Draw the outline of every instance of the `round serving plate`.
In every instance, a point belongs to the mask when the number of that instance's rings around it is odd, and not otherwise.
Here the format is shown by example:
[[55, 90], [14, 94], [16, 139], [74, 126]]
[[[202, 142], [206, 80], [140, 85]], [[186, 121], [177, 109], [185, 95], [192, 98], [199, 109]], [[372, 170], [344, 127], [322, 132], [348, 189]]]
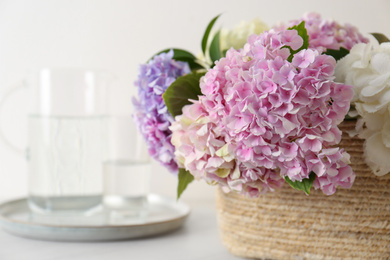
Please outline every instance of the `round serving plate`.
[[105, 241], [131, 239], [161, 234], [177, 229], [183, 224], [190, 212], [190, 208], [186, 204], [153, 194], [148, 196], [148, 202], [147, 213], [142, 218], [138, 218], [122, 216], [123, 217], [113, 219], [112, 213], [104, 209], [99, 210], [93, 214], [88, 215], [78, 214], [67, 215], [55, 214], [37, 214], [31, 211], [25, 198], [6, 202], [0, 205], [0, 224], [3, 230], [12, 234], [28, 238], [56, 241]]

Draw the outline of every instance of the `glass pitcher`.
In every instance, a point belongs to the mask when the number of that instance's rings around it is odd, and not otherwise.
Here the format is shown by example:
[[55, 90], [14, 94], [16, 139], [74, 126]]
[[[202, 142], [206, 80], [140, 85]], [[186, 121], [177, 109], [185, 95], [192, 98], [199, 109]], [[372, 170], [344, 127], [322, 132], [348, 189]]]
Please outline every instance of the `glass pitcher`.
[[[26, 155], [29, 165], [28, 181], [29, 205], [34, 212], [44, 213], [67, 212], [73, 211], [82, 212], [90, 212], [101, 204], [102, 192], [102, 165], [107, 147], [106, 127], [107, 103], [107, 88], [112, 78], [111, 74], [103, 71], [79, 69], [43, 69], [36, 74], [26, 79], [4, 96], [0, 103], [0, 108], [9, 95], [15, 90], [25, 87], [31, 90], [32, 109], [28, 117], [28, 147]], [[18, 150], [0, 133], [1, 139], [13, 149]]]

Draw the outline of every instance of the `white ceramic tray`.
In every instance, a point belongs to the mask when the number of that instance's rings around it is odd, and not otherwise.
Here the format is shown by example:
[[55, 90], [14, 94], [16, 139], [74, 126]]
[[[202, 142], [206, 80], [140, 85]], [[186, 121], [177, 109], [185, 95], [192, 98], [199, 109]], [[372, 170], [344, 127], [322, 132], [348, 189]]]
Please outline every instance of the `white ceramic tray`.
[[124, 218], [113, 222], [107, 220], [108, 213], [104, 210], [96, 213], [92, 216], [65, 216], [41, 215], [32, 213], [29, 208], [26, 199], [22, 199], [6, 202], [0, 205], [0, 224], [3, 230], [12, 234], [24, 237], [38, 239], [56, 241], [105, 241], [129, 239], [137, 238], [161, 234], [178, 228], [182, 225], [189, 214], [190, 210], [188, 206], [182, 203], [156, 195], [148, 195], [148, 213], [142, 222]]

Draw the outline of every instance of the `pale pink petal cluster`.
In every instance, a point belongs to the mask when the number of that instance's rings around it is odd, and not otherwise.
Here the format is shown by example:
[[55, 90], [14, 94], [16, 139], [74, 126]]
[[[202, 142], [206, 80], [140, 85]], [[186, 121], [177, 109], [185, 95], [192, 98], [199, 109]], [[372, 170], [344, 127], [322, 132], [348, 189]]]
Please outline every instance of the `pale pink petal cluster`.
[[316, 49], [321, 53], [328, 49], [339, 50], [341, 47], [350, 50], [355, 44], [360, 43], [367, 43], [369, 39], [362, 35], [356, 27], [349, 24], [342, 25], [335, 21], [331, 20], [325, 20], [321, 18], [320, 14], [311, 12], [304, 15], [301, 19], [292, 21], [285, 25], [277, 26], [278, 30], [283, 29], [297, 25], [301, 22], [305, 20], [305, 26], [310, 39], [310, 48]]
[[210, 183], [219, 183], [226, 191], [233, 190], [251, 196], [255, 196], [281, 186], [286, 176], [293, 181], [301, 181], [314, 172], [316, 176], [314, 187], [329, 195], [334, 193], [337, 187], [350, 188], [356, 176], [348, 164], [348, 154], [335, 146], [341, 141], [341, 132], [337, 127], [348, 111], [353, 94], [352, 87], [334, 82], [333, 75], [336, 62], [332, 57], [319, 54], [318, 50], [302, 50], [293, 56], [292, 63], [287, 60], [290, 55], [289, 47], [295, 51], [302, 46], [303, 41], [296, 30], [292, 30], [276, 32], [271, 30], [262, 34], [249, 36], [247, 43], [242, 50], [230, 49], [227, 53], [201, 80], [200, 84], [203, 95], [191, 105], [185, 106], [182, 116], [177, 116], [171, 128], [173, 135], [172, 142], [176, 148], [176, 157], [180, 167], [186, 168], [198, 179], [204, 179]]

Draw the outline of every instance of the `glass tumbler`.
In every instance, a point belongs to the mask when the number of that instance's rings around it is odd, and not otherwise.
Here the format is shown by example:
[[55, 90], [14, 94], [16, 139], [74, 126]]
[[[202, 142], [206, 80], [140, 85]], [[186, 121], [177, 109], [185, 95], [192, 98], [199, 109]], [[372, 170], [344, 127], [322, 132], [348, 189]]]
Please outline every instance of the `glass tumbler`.
[[141, 222], [147, 217], [148, 205], [148, 197], [150, 185], [151, 162], [148, 154], [146, 145], [131, 116], [113, 116], [108, 119], [108, 156], [103, 165], [103, 204], [109, 215], [111, 222], [115, 222], [132, 221]]

